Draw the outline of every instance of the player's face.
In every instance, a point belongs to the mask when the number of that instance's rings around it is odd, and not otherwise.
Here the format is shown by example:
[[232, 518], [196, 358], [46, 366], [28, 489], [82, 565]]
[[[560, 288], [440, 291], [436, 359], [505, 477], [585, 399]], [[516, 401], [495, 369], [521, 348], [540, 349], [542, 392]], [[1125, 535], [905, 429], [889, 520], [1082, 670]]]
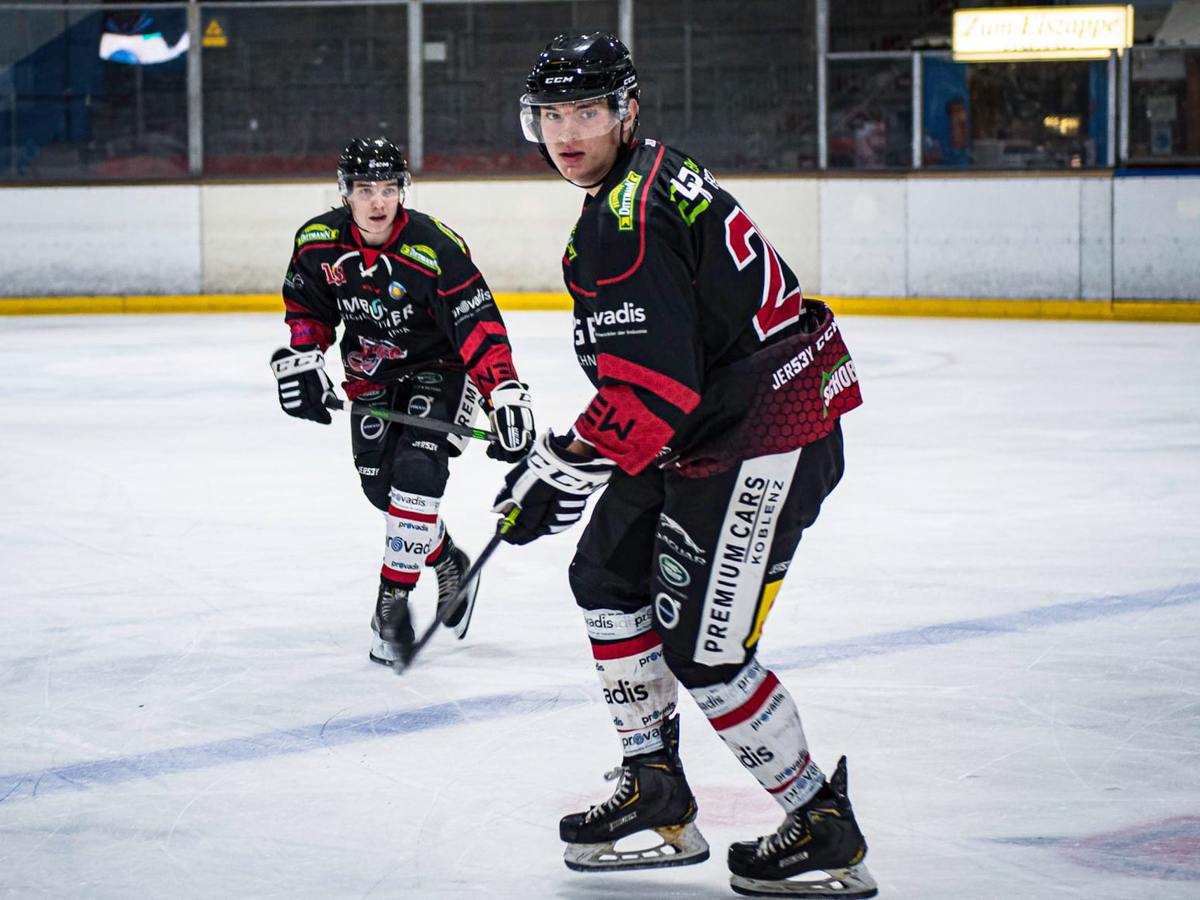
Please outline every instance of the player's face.
[[398, 181], [394, 179], [388, 181], [376, 182], [358, 181], [352, 182], [347, 202], [350, 207], [354, 221], [365, 239], [375, 238], [384, 240], [389, 234], [398, 212], [400, 193]]
[[[620, 151], [622, 136], [637, 114], [637, 101], [632, 99], [630, 114], [624, 122], [618, 119], [604, 98], [593, 100], [544, 106], [539, 108], [542, 136], [552, 160], [559, 171], [566, 179], [580, 186], [587, 186], [602, 179], [612, 167]], [[588, 190], [594, 194], [600, 189], [596, 186]]]

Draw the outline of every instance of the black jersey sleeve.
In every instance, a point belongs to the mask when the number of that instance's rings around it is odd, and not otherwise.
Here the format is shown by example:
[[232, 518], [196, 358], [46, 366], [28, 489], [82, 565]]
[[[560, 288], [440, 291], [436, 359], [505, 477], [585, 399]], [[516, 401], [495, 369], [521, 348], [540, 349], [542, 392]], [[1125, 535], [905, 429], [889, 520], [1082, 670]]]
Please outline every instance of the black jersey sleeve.
[[341, 317], [335, 297], [325, 286], [339, 275], [337, 268], [327, 261], [322, 268], [319, 258], [330, 254], [326, 252], [337, 245], [338, 229], [318, 222], [310, 222], [300, 228], [296, 234], [293, 253], [282, 288], [285, 311], [285, 319], [291, 330], [291, 346], [298, 346], [315, 344], [324, 352], [334, 342]]
[[684, 419], [699, 404], [704, 360], [693, 284], [696, 269], [695, 252], [690, 236], [678, 215], [668, 215], [661, 149], [650, 165], [632, 168], [620, 185], [592, 201], [606, 204], [599, 212], [599, 263], [594, 312], [587, 321], [595, 342], [597, 392], [574, 426], [575, 434], [631, 474], [641, 471], [667, 446]]
[[502, 317], [484, 277], [471, 259], [469, 248], [461, 237], [442, 222], [431, 219], [446, 239], [440, 242], [438, 255], [439, 275], [434, 315], [457, 351], [466, 370], [483, 395], [489, 397], [493, 388], [504, 381], [517, 379], [507, 332]]

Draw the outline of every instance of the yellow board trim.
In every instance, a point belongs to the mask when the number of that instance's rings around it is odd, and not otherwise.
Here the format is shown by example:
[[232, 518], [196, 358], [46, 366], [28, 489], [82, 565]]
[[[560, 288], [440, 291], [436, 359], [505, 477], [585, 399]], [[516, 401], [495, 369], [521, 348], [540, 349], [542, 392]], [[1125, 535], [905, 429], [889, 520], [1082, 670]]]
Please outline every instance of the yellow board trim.
[[756, 615], [753, 630], [743, 645], [748, 649], [754, 646], [761, 637], [763, 625], [772, 607], [782, 583], [782, 579], [765, 584]]
[[[972, 299], [968, 298], [821, 297], [838, 315], [1113, 321], [1200, 323], [1200, 301], [1158, 301], [1124, 300], [1105, 301]], [[0, 315], [129, 314], [258, 312], [283, 313], [283, 302], [278, 294], [225, 294], [217, 295], [0, 298]], [[496, 293], [495, 298], [501, 310], [570, 310], [573, 302], [567, 293]]]
[[829, 297], [820, 297], [839, 315], [901, 316], [921, 317], [1123, 321], [1200, 323], [1200, 301], [1161, 301], [1123, 300], [1103, 301], [1059, 300], [1021, 300], [949, 298]]

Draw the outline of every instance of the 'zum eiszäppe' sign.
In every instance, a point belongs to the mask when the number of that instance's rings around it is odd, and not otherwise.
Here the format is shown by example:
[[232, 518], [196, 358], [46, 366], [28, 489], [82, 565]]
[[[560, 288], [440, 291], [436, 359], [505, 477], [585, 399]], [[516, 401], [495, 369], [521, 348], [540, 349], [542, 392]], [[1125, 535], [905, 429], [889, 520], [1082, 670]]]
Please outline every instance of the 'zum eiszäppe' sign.
[[1132, 5], [1107, 6], [987, 9], [964, 9], [953, 12], [953, 53], [955, 61], [966, 62], [1065, 59], [1105, 59], [1114, 49], [1119, 54], [1132, 45], [1134, 12]]

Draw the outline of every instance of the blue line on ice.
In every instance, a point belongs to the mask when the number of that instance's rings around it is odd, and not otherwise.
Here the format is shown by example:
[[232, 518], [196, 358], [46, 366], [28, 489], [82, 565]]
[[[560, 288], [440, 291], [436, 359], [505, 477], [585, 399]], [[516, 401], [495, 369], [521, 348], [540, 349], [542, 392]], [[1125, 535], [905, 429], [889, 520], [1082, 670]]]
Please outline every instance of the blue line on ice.
[[[593, 700], [591, 693], [574, 686], [555, 690], [531, 691], [462, 699], [388, 714], [363, 715], [335, 721], [109, 759], [95, 760], [31, 772], [0, 776], [0, 803], [32, 798], [53, 792], [85, 790], [89, 788], [310, 751], [362, 741], [575, 706]], [[920, 627], [767, 653], [771, 669], [793, 670], [976, 639], [1026, 633], [1044, 628], [1124, 614], [1200, 603], [1200, 583], [1188, 583], [1165, 589], [1065, 603], [988, 617]]]

